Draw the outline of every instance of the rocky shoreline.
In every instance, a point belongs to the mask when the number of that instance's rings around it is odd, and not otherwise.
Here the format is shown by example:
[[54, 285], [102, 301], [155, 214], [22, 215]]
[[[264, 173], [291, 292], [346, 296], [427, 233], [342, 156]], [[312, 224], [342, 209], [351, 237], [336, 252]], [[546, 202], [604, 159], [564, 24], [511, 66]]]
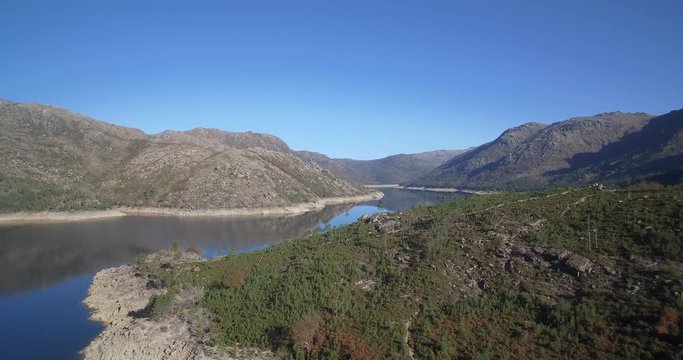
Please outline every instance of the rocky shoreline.
[[323, 198], [316, 201], [280, 207], [230, 209], [201, 209], [195, 210], [171, 208], [159, 208], [147, 207], [143, 208], [133, 207], [121, 207], [115, 209], [96, 211], [52, 212], [48, 211], [36, 212], [24, 212], [4, 214], [0, 214], [0, 223], [50, 222], [79, 221], [128, 216], [161, 216], [202, 217], [244, 217], [248, 216], [279, 217], [294, 216], [310, 212], [318, 211], [329, 205], [349, 203], [357, 203], [382, 199], [384, 193], [376, 191], [372, 193], [363, 195], [344, 197]]
[[[159, 319], [154, 319], [144, 313], [153, 295], [164, 295], [168, 291], [155, 281], [153, 276], [145, 273], [132, 264], [118, 267], [102, 270], [95, 275], [87, 296], [83, 302], [91, 311], [91, 320], [100, 322], [106, 326], [103, 332], [81, 351], [82, 357], [87, 360], [141, 359], [189, 360], [234, 359], [274, 359], [273, 354], [269, 351], [233, 348], [219, 349], [211, 347], [208, 343], [209, 319], [197, 304], [203, 294], [203, 288], [185, 289], [177, 294], [173, 311]], [[194, 253], [178, 253], [171, 251], [162, 251], [146, 257], [141, 261], [150, 266], [172, 268], [192, 267], [198, 262], [207, 261]]]

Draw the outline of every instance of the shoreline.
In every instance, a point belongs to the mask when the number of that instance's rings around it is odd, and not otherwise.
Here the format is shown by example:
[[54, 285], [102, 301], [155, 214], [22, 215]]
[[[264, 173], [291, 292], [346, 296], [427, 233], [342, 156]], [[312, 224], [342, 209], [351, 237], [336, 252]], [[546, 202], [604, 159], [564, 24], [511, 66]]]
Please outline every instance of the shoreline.
[[501, 192], [489, 191], [484, 191], [467, 189], [449, 188], [437, 188], [423, 187], [405, 186], [398, 184], [372, 184], [370, 185], [363, 185], [367, 188], [372, 189], [377, 189], [388, 188], [405, 190], [416, 191], [436, 192], [443, 193], [458, 193], [456, 192], [478, 195], [484, 195], [497, 194]]
[[26, 212], [6, 213], [0, 214], [0, 224], [7, 223], [44, 222], [78, 221], [100, 219], [113, 218], [126, 216], [127, 214], [117, 209], [109, 209], [107, 210], [95, 210], [64, 212], [44, 211], [36, 212]]
[[209, 209], [191, 210], [175, 208], [129, 207], [122, 207], [105, 210], [98, 210], [63, 212], [42, 211], [38, 212], [23, 212], [0, 214], [0, 224], [50, 222], [82, 221], [131, 216], [166, 216], [189, 217], [283, 217], [299, 215], [310, 212], [318, 211], [329, 205], [366, 202], [380, 199], [385, 195], [381, 192], [376, 191], [370, 194], [342, 197], [322, 198], [312, 202], [302, 203], [278, 207]]
[[[142, 272], [133, 265], [129, 264], [101, 270], [95, 274], [88, 289], [87, 296], [82, 301], [90, 313], [89, 320], [103, 324], [103, 330], [78, 353], [85, 360], [116, 359], [158, 359], [177, 360], [196, 359], [215, 360], [231, 358], [264, 360], [275, 358], [271, 351], [253, 348], [217, 348], [207, 345], [210, 339], [206, 330], [211, 326], [209, 315], [195, 304], [203, 297], [204, 289], [195, 287], [181, 290], [174, 297], [175, 311], [155, 320], [144, 313], [152, 297], [165, 294], [169, 290], [163, 286], [156, 285], [158, 280], [149, 273]], [[208, 260], [195, 254], [184, 252], [179, 256], [172, 251], [163, 250], [146, 256], [142, 261], [157, 268], [165, 265], [171, 268], [184, 268], [187, 272], [198, 263]]]

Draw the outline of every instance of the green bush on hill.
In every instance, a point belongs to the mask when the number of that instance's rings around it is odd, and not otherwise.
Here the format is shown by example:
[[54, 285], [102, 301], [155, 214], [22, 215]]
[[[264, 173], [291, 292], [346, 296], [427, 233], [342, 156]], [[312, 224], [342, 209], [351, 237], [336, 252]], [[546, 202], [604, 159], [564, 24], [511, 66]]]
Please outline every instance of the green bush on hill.
[[109, 201], [92, 194], [88, 191], [72, 188], [56, 186], [37, 181], [33, 179], [11, 177], [0, 174], [0, 212], [42, 211], [100, 210], [110, 208], [113, 204]]

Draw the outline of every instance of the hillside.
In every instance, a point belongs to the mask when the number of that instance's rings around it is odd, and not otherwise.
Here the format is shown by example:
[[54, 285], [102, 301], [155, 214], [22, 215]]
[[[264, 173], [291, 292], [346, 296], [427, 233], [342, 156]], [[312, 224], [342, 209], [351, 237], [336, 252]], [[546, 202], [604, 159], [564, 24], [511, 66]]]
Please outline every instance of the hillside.
[[467, 150], [437, 150], [427, 152], [411, 154], [399, 154], [375, 160], [359, 160], [330, 158], [322, 154], [305, 151], [297, 152], [301, 157], [314, 162], [322, 167], [331, 171], [338, 177], [356, 183], [365, 185], [376, 184], [396, 184], [414, 179], [425, 174], [453, 157]]
[[0, 211], [101, 209], [118, 205], [123, 206], [169, 207], [187, 209], [242, 208], [282, 206], [330, 197], [342, 197], [362, 194], [366, 191], [358, 186], [336, 178], [333, 174], [291, 152], [285, 143], [271, 135], [251, 133], [231, 133], [213, 129], [195, 129], [183, 132], [170, 131], [150, 136], [139, 130], [105, 123], [57, 107], [2, 101], [0, 105], [0, 151], [3, 155], [0, 161]]
[[[400, 213], [375, 215], [348, 226], [306, 236], [265, 250], [206, 261], [172, 264], [167, 254], [162, 261], [139, 261], [127, 268], [107, 269], [97, 275], [89, 296], [91, 307], [119, 305], [98, 291], [119, 292], [103, 286], [115, 280], [107, 277], [119, 271], [118, 285], [137, 279], [144, 292], [145, 282], [157, 286], [146, 307], [138, 302], [120, 313], [126, 326], [109, 326], [102, 337], [127, 339], [107, 345], [97, 339], [88, 349], [94, 351], [114, 351], [124, 345], [133, 349], [127, 334], [133, 333], [143, 342], [165, 339], [154, 330], [182, 320], [199, 329], [188, 347], [212, 344], [239, 354], [239, 348], [272, 350], [282, 358], [347, 358], [377, 359], [396, 358], [436, 359], [457, 358], [569, 358], [574, 359], [631, 358], [675, 359], [681, 357], [680, 313], [683, 309], [683, 255], [680, 239], [683, 221], [680, 203], [683, 187], [611, 190], [594, 187], [542, 193], [523, 193], [468, 197], [452, 203]], [[207, 310], [211, 315], [209, 323], [201, 320]], [[124, 291], [139, 293], [135, 286]]]
[[625, 113], [617, 112], [574, 118], [547, 125], [531, 123], [507, 130], [494, 141], [480, 146], [443, 164], [426, 175], [406, 183], [414, 186], [447, 187], [478, 189], [518, 190], [535, 189], [553, 186], [584, 184], [595, 182], [626, 182], [657, 176], [668, 179], [674, 183], [679, 180], [675, 177], [683, 168], [682, 111], [675, 111], [666, 115], [655, 117], [642, 113]]

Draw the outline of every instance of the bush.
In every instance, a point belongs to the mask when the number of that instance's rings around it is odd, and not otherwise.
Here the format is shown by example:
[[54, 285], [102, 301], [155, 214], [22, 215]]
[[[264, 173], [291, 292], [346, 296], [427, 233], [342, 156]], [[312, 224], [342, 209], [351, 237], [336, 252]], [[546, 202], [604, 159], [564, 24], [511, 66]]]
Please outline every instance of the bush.
[[170, 288], [165, 294], [159, 295], [153, 295], [150, 299], [148, 304], [146, 308], [146, 312], [149, 316], [153, 318], [158, 319], [170, 312], [174, 304], [177, 293], [176, 289]]

